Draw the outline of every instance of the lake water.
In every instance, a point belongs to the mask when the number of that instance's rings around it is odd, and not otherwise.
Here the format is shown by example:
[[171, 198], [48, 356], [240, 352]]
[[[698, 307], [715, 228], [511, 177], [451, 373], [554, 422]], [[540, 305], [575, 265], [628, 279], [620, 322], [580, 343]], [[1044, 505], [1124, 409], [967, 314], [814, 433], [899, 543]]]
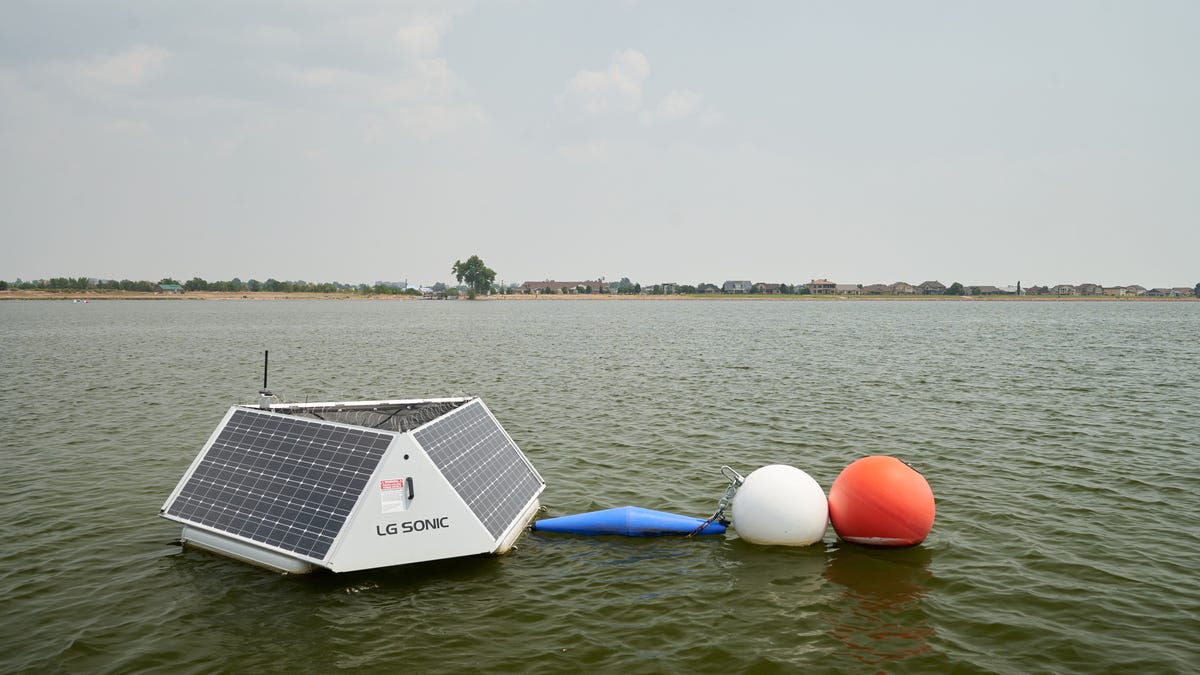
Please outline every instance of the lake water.
[[[1200, 303], [608, 301], [516, 302], [293, 301], [0, 302], [0, 599], [0, 672], [260, 671], [499, 672], [1196, 672], [1200, 626]], [[264, 348], [271, 352], [271, 389], [284, 400], [339, 400], [480, 394], [548, 482], [542, 500], [551, 517], [627, 504], [700, 516], [710, 515], [726, 484], [718, 470], [725, 463], [742, 472], [780, 462], [807, 470], [826, 491], [847, 463], [872, 453], [898, 456], [922, 470], [937, 498], [937, 521], [926, 543], [906, 550], [876, 550], [840, 543], [830, 528], [821, 544], [799, 549], [753, 546], [730, 534], [693, 540], [525, 534], [511, 554], [352, 573], [285, 576], [176, 545], [179, 528], [156, 513], [230, 404], [255, 398]]]

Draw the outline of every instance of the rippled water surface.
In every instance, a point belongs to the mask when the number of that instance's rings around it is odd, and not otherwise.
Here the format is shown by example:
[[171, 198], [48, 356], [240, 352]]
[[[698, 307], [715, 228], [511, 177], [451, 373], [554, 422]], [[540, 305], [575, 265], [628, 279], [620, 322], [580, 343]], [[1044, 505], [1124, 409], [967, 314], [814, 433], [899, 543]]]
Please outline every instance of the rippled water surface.
[[[0, 302], [0, 513], [0, 672], [402, 671], [641, 672], [1193, 672], [1200, 661], [1200, 505], [1196, 477], [1200, 462], [1200, 303], [605, 301], [519, 302], [288, 301], [18, 302]], [[840, 543], [830, 529], [820, 545], [798, 549], [753, 546], [735, 536], [687, 540], [525, 534], [511, 554], [336, 575], [283, 576], [173, 544], [180, 529], [156, 513], [229, 405], [254, 399], [264, 349], [271, 350], [271, 389], [288, 401], [480, 394], [548, 482], [542, 500], [552, 516], [629, 504], [701, 516], [711, 513], [724, 488], [722, 463], [746, 473], [768, 463], [787, 463], [808, 471], [826, 490], [847, 463], [867, 454], [893, 454], [921, 468], [937, 496], [937, 522], [925, 544], [906, 550], [874, 550]]]

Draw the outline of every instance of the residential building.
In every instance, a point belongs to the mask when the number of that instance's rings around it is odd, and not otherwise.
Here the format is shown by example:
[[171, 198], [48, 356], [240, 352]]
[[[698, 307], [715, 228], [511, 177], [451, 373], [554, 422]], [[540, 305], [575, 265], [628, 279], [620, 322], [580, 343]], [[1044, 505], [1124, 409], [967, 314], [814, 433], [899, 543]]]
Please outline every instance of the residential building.
[[571, 294], [582, 291], [586, 293], [590, 287], [590, 293], [600, 293], [604, 284], [599, 281], [557, 281], [550, 280], [537, 282], [527, 281], [517, 288], [517, 292], [525, 294], [538, 293], [554, 293]]
[[857, 284], [835, 284], [835, 294], [840, 295], [861, 295], [861, 287]]
[[721, 292], [721, 289], [714, 284], [708, 283], [703, 283], [697, 288], [697, 292], [703, 294], [713, 294]]
[[901, 295], [916, 294], [916, 290], [914, 286], [905, 282], [899, 281], [891, 285], [891, 293], [897, 295]]
[[723, 293], [732, 294], [747, 294], [751, 292], [752, 284], [749, 280], [734, 280], [732, 281], [726, 281], [723, 285], [721, 289]]
[[753, 285], [757, 293], [766, 294], [781, 294], [781, 284], [773, 283], [767, 283], [759, 282]]
[[934, 280], [924, 282], [916, 287], [916, 293], [923, 295], [944, 295], [947, 287], [938, 281]]
[[873, 284], [862, 287], [861, 291], [863, 295], [889, 295], [893, 292], [890, 286], [883, 284]]
[[1102, 295], [1104, 291], [1103, 287], [1098, 284], [1084, 283], [1086, 284], [1081, 284], [1076, 287], [1077, 294], [1086, 296], [1097, 295]]
[[832, 295], [836, 290], [838, 285], [826, 279], [813, 279], [806, 285], [809, 290], [810, 294], [817, 295]]
[[1051, 294], [1061, 296], [1074, 296], [1079, 293], [1074, 285], [1064, 284], [1054, 286], [1050, 291]]

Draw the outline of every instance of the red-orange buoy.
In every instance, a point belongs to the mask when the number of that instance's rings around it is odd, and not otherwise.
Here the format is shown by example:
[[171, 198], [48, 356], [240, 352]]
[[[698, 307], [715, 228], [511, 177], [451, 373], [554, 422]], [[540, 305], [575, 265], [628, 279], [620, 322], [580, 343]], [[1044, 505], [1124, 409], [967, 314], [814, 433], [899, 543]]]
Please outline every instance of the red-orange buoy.
[[855, 461], [845, 468], [833, 483], [828, 496], [830, 521], [839, 537], [852, 543], [894, 547], [915, 545], [923, 541], [931, 530], [935, 516], [934, 496], [928, 483], [920, 473], [899, 459], [886, 456], [870, 456]]

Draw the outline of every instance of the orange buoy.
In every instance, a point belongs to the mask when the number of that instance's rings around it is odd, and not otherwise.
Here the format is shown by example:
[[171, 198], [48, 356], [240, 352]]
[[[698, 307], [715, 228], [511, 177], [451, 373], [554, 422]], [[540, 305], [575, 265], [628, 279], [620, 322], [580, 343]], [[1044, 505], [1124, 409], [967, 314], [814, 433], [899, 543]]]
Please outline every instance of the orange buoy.
[[899, 459], [887, 456], [870, 456], [855, 461], [845, 468], [833, 483], [828, 498], [830, 520], [838, 536], [848, 542], [878, 546], [898, 547], [915, 545], [923, 541], [931, 530], [935, 516], [934, 496], [928, 483], [920, 473]]

